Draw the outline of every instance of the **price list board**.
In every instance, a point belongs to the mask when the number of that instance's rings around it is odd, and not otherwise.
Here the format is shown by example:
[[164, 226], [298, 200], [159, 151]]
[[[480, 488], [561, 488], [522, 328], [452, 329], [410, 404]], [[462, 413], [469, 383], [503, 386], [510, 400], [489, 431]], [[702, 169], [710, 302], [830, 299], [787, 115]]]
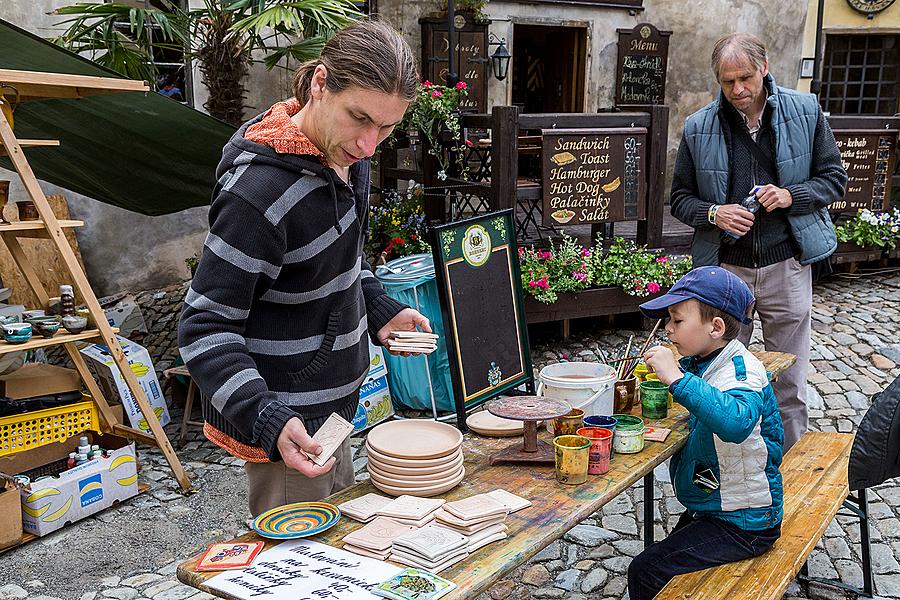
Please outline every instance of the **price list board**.
[[842, 163], [848, 175], [847, 194], [840, 200], [831, 204], [829, 208], [832, 213], [855, 213], [864, 208], [872, 210], [886, 210], [889, 204], [891, 188], [891, 178], [896, 162], [898, 130], [834, 130], [835, 139], [841, 154]]

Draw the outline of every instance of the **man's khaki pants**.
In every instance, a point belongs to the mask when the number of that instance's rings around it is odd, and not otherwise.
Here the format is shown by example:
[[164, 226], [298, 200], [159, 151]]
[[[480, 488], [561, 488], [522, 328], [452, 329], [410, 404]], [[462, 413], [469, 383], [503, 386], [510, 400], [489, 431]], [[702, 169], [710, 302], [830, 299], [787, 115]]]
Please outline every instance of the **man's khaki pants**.
[[319, 477], [309, 478], [286, 466], [283, 461], [262, 463], [244, 463], [249, 482], [249, 505], [251, 514], [255, 517], [269, 509], [291, 503], [307, 501], [319, 501], [332, 494], [351, 486], [355, 482], [350, 441], [348, 437], [335, 454], [336, 461], [332, 469]]
[[[767, 351], [787, 352], [797, 357], [796, 363], [780, 375], [773, 388], [784, 426], [784, 452], [788, 450], [808, 430], [808, 416], [806, 387], [810, 353], [810, 337], [812, 297], [812, 278], [810, 265], [802, 266], [794, 257], [762, 268], [748, 268], [725, 264], [721, 266], [739, 276], [750, 288], [756, 299], [756, 311], [762, 324], [764, 345]], [[742, 329], [740, 339], [745, 345], [749, 344], [753, 329], [753, 324]]]

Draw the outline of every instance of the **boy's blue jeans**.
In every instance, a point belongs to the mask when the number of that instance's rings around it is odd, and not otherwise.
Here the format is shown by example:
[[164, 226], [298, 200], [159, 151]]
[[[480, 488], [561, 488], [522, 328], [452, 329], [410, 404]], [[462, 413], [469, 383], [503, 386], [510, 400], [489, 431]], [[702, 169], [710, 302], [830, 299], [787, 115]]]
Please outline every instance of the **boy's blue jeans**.
[[744, 530], [731, 523], [708, 517], [694, 518], [686, 511], [681, 516], [671, 534], [663, 540], [647, 548], [632, 560], [628, 570], [628, 587], [630, 600], [651, 600], [674, 576], [760, 555], [767, 551], [780, 536], [780, 524], [770, 529], [759, 531]]

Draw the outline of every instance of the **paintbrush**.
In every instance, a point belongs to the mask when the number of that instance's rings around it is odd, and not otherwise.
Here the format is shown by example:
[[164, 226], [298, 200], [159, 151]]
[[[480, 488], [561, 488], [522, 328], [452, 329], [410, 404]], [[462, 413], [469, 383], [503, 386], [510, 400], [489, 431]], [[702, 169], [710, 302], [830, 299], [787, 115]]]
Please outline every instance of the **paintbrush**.
[[[638, 355], [638, 357], [642, 357], [646, 351], [654, 336], [663, 321], [662, 319], [658, 319]], [[636, 363], [631, 366], [625, 378], [630, 378], [637, 365]]]
[[634, 355], [632, 356], [628, 356], [616, 359], [609, 361], [609, 364], [624, 363], [625, 361], [634, 360], [640, 359], [642, 357], [639, 355]]
[[[620, 380], [624, 374], [625, 360], [627, 360], [626, 358], [623, 358], [618, 361], [613, 362], [621, 362], [617, 375]], [[623, 354], [624, 357], [628, 356], [634, 336], [632, 334], [629, 339]]]

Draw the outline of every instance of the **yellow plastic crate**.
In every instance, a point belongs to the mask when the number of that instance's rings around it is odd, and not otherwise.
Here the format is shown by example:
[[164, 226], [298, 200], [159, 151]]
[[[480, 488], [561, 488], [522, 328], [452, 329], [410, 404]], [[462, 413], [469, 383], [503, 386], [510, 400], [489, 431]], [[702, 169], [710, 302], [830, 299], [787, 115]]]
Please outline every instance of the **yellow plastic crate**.
[[0, 418], [0, 456], [13, 454], [54, 442], [59, 442], [87, 430], [99, 431], [99, 423], [97, 411], [93, 400], [73, 404], [15, 415]]

